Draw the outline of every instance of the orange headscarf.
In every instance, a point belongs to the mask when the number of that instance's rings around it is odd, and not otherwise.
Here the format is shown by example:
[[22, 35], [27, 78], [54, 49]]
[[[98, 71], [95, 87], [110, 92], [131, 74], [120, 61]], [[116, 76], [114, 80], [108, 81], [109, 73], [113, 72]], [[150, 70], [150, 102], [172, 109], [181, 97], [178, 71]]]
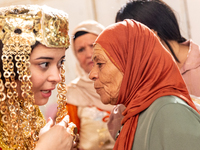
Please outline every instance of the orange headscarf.
[[185, 84], [180, 73], [178, 68], [174, 60], [168, 51], [163, 47], [158, 39], [154, 33], [144, 25], [136, 21], [127, 19], [127, 20], [109, 26], [100, 34], [95, 43], [100, 44], [103, 48], [105, 52], [113, 63], [118, 69], [124, 73], [118, 99], [117, 104], [123, 104], [127, 107], [123, 113], [125, 117], [122, 121], [123, 127], [121, 132], [117, 139], [114, 150], [131, 150], [138, 121], [139, 114], [150, 106], [157, 98], [168, 95], [173, 95], [179, 97], [185, 101], [193, 108], [197, 111], [197, 110], [190, 97]]

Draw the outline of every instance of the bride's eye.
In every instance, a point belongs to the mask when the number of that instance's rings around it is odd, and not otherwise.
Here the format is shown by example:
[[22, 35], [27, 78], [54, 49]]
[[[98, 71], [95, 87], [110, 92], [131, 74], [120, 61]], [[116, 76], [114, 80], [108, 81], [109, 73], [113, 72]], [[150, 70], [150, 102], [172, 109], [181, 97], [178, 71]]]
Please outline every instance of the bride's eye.
[[64, 59], [62, 59], [58, 64], [59, 69], [61, 66], [62, 65], [63, 65], [66, 60]]
[[39, 64], [41, 68], [45, 69], [46, 68], [49, 66], [49, 62], [44, 62]]

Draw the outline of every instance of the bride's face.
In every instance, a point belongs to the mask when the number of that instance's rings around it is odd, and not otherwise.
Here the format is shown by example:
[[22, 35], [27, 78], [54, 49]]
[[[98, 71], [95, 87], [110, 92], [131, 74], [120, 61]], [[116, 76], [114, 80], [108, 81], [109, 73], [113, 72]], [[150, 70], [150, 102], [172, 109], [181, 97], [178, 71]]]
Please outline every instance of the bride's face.
[[56, 89], [56, 84], [61, 81], [60, 70], [61, 64], [64, 62], [65, 58], [65, 48], [49, 48], [41, 44], [39, 44], [33, 49], [31, 55], [30, 54], [30, 59], [31, 67], [30, 65], [31, 76], [31, 80], [33, 84], [32, 90], [34, 94], [35, 102], [36, 105], [43, 105], [47, 103], [50, 96], [51, 96], [52, 90]]

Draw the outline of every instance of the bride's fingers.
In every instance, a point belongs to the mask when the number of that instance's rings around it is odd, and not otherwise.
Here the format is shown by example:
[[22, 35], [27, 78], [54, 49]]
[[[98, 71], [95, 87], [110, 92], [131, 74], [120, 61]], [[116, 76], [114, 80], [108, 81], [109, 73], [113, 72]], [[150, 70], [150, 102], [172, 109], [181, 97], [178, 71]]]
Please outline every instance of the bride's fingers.
[[53, 121], [51, 117], [49, 117], [47, 121], [47, 126], [48, 126], [52, 127], [53, 125]]
[[67, 131], [72, 135], [75, 136], [77, 134], [78, 130], [76, 126], [73, 122], [69, 122], [71, 123], [68, 123]]
[[53, 120], [50, 118], [48, 118], [47, 123], [40, 131], [39, 136], [48, 131], [53, 125]]
[[79, 140], [79, 135], [76, 133], [78, 133], [78, 129], [74, 123], [72, 122], [69, 123], [69, 116], [68, 115], [66, 116], [62, 119], [62, 121], [55, 125], [59, 125], [65, 127], [67, 132], [72, 136], [73, 136], [73, 146], [74, 148], [77, 147]]
[[64, 127], [67, 127], [69, 122], [69, 116], [67, 114], [62, 120], [62, 121], [58, 123], [56, 124]]

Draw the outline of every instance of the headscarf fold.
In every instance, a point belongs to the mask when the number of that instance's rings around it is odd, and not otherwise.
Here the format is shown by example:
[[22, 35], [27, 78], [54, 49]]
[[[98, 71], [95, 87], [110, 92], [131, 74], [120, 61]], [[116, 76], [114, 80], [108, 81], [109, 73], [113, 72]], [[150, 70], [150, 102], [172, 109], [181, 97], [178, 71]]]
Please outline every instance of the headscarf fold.
[[109, 26], [100, 34], [95, 42], [101, 45], [107, 55], [113, 63], [118, 69], [124, 73], [124, 74], [119, 94], [117, 104], [123, 104], [127, 107], [123, 113], [124, 117], [122, 121], [123, 128], [117, 140], [115, 145], [114, 150], [131, 150], [137, 126], [138, 120], [140, 113], [149, 107], [157, 98], [168, 95], [172, 95], [176, 96], [180, 98], [186, 102], [193, 108], [197, 111], [197, 110], [189, 95], [188, 91], [177, 66], [174, 60], [170, 54], [162, 45], [159, 40], [153, 32], [148, 28], [144, 25], [136, 21], [127, 19], [127, 20]]

